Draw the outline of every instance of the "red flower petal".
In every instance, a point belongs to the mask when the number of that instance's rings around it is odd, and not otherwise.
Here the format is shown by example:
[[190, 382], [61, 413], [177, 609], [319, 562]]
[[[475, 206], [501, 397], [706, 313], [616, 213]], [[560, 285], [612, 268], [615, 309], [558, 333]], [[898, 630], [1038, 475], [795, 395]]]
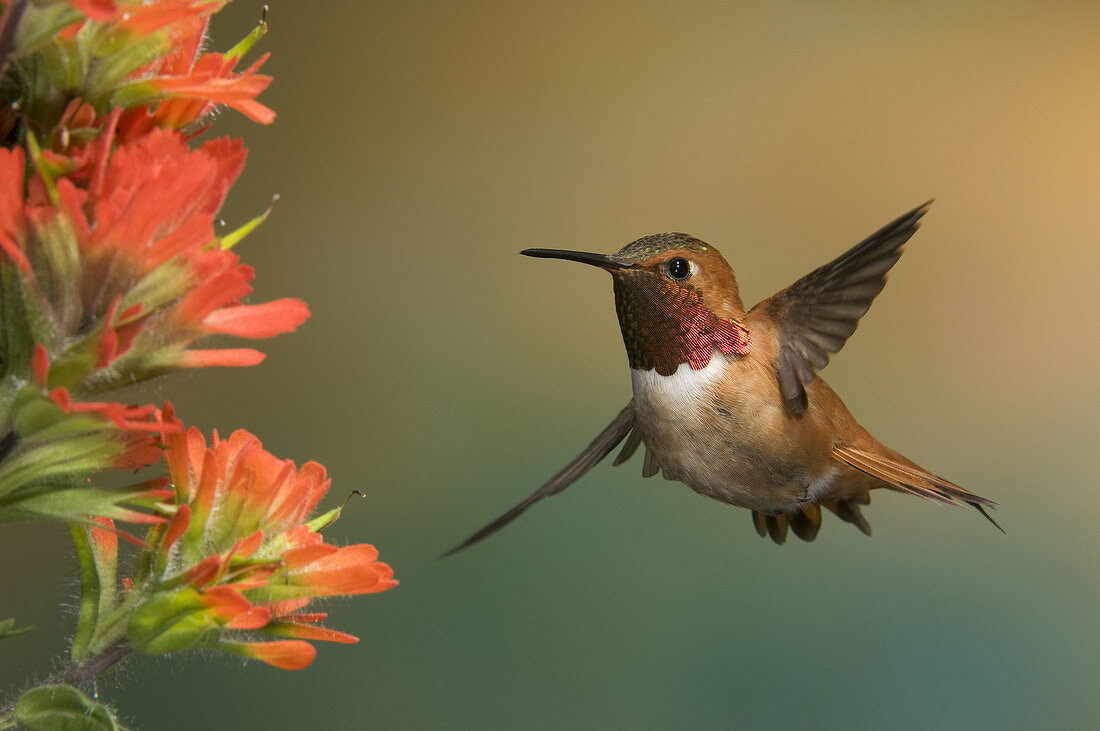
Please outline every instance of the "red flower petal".
[[269, 627], [270, 631], [278, 635], [292, 637], [305, 640], [326, 641], [348, 644], [359, 643], [359, 638], [353, 635], [322, 627], [294, 622], [273, 622]]
[[63, 387], [58, 387], [49, 392], [48, 396], [52, 400], [66, 413], [70, 413], [72, 406], [71, 397], [67, 389]]
[[278, 618], [282, 621], [300, 623], [316, 623], [322, 621], [327, 618], [328, 614], [319, 612], [320, 613], [300, 613], [288, 614]]
[[260, 660], [280, 669], [295, 670], [304, 668], [311, 664], [316, 655], [316, 647], [302, 640], [280, 640], [278, 641], [250, 643], [238, 649], [242, 655]]
[[231, 629], [243, 630], [252, 629], [259, 629], [268, 625], [271, 619], [270, 611], [263, 607], [255, 606], [251, 606], [247, 611], [239, 614], [227, 623], [226, 628]]
[[117, 469], [132, 470], [159, 462], [162, 456], [160, 446], [152, 436], [147, 435], [137, 438], [123, 436], [127, 441], [126, 451], [116, 459], [113, 467]]
[[309, 317], [310, 313], [306, 303], [296, 299], [285, 298], [263, 304], [255, 305], [238, 305], [214, 310], [203, 318], [202, 325], [210, 331], [252, 338], [266, 338], [293, 331]]
[[214, 140], [195, 150], [189, 150], [181, 135], [176, 131], [155, 129], [119, 146], [112, 155], [108, 149], [102, 150], [90, 190], [94, 211], [94, 226], [86, 247], [127, 252], [148, 271], [161, 265], [169, 258], [187, 249], [194, 260], [205, 258], [217, 260], [215, 271], [236, 265], [237, 259], [219, 251], [204, 251], [202, 247], [214, 240], [213, 219], [229, 188], [242, 170], [246, 153], [240, 141]]
[[0, 247], [24, 274], [30, 273], [31, 267], [18, 242], [21, 238], [25, 227], [23, 186], [25, 158], [22, 149], [18, 147], [14, 149], [0, 149]]
[[305, 524], [299, 524], [286, 531], [284, 538], [290, 547], [295, 548], [320, 544], [323, 543], [323, 538], [320, 534], [313, 531]]
[[150, 406], [132, 407], [116, 402], [76, 402], [71, 404], [72, 413], [96, 413], [113, 422], [118, 428], [133, 431], [160, 432], [166, 430], [171, 431], [181, 428], [175, 425], [165, 424], [155, 420], [155, 407]]
[[47, 380], [49, 368], [48, 354], [44, 346], [36, 342], [34, 354], [32, 358], [32, 376], [44, 390], [47, 386]]
[[253, 291], [249, 283], [254, 277], [254, 271], [251, 267], [238, 264], [240, 258], [231, 252], [222, 250], [208, 250], [192, 261], [193, 278], [197, 284], [176, 307], [172, 317], [181, 323], [190, 326], [198, 326], [207, 315], [217, 309], [238, 303], [239, 299]]
[[202, 592], [202, 601], [215, 615], [226, 621], [226, 627], [230, 629], [257, 629], [266, 626], [272, 617], [269, 608], [254, 605], [245, 598], [236, 587], [222, 585], [211, 587]]
[[319, 544], [296, 548], [289, 549], [283, 553], [283, 558], [289, 570], [312, 564], [339, 551], [338, 547], [327, 544], [319, 543]]
[[118, 549], [118, 537], [113, 520], [103, 517], [93, 517], [93, 520], [105, 528], [94, 527], [90, 528], [91, 537], [98, 553], [113, 562], [117, 559]]
[[262, 543], [264, 535], [262, 530], [256, 530], [253, 534], [246, 538], [239, 541], [234, 554], [244, 559], [250, 557], [258, 550]]
[[121, 24], [137, 35], [148, 35], [174, 23], [194, 17], [205, 17], [220, 10], [225, 3], [206, 0], [162, 0], [148, 4], [127, 4], [125, 13], [120, 17]]
[[112, 302], [104, 319], [104, 331], [100, 339], [96, 364], [95, 368], [102, 368], [114, 361], [118, 354], [118, 333], [113, 327], [117, 309], [121, 302], [122, 296], [120, 293]]
[[119, 107], [110, 112], [106, 120], [103, 132], [97, 142], [97, 148], [95, 157], [96, 163], [88, 190], [89, 197], [94, 200], [101, 195], [106, 179], [108, 164], [111, 159], [111, 152], [114, 148], [116, 134], [123, 110]]
[[[236, 109], [254, 121], [267, 125], [274, 120], [275, 112], [254, 99], [272, 82], [272, 77], [254, 73], [269, 58], [265, 55], [239, 76], [224, 69], [224, 64], [218, 71], [198, 70], [187, 76], [163, 76], [149, 80], [153, 87], [167, 96], [191, 98], [229, 106]], [[216, 54], [209, 55], [216, 58]]]
[[293, 485], [293, 479], [296, 472], [293, 462], [289, 460], [279, 460], [264, 449], [256, 448], [250, 450], [241, 461], [239, 477], [247, 481], [248, 490], [241, 490], [240, 498], [246, 505], [247, 519], [260, 523], [266, 515], [272, 501], [287, 487]]
[[110, 520], [110, 523], [100, 523], [104, 526], [102, 530], [106, 530], [112, 532], [124, 540], [133, 545], [143, 548], [148, 548], [148, 544], [136, 536], [126, 531], [121, 530], [114, 526], [114, 522]]
[[220, 556], [215, 556], [208, 557], [190, 569], [186, 574], [186, 580], [195, 587], [202, 587], [214, 580], [220, 572], [222, 562]]
[[183, 535], [190, 523], [191, 515], [191, 510], [188, 505], [184, 504], [178, 507], [176, 512], [169, 524], [161, 544], [161, 551], [166, 554], [174, 543]]
[[105, 22], [111, 20], [115, 12], [115, 8], [113, 0], [70, 0], [72, 5], [89, 19], [98, 22]]
[[378, 555], [377, 549], [368, 544], [358, 544], [341, 548], [309, 564], [301, 570], [288, 572], [288, 582], [312, 589], [315, 595], [346, 595], [381, 592], [391, 588], [398, 583], [392, 580], [393, 571], [388, 565], [375, 561]]
[[213, 450], [206, 450], [203, 457], [201, 470], [197, 471], [195, 476], [196, 484], [191, 502], [195, 515], [204, 525], [215, 504], [219, 479], [219, 473], [216, 467], [216, 458]]
[[[267, 518], [268, 522], [278, 530], [297, 524], [309, 514], [326, 492], [331, 482], [326, 476], [326, 471], [322, 465], [313, 461], [305, 463], [298, 472], [293, 489], [284, 491], [273, 500]], [[298, 545], [292, 540], [291, 545]]]
[[309, 604], [312, 600], [309, 596], [275, 601], [264, 603], [271, 610], [274, 617], [281, 617], [290, 615]]
[[194, 349], [183, 352], [175, 362], [180, 368], [197, 368], [217, 366], [231, 367], [250, 366], [258, 364], [264, 360], [266, 354], [253, 349], [244, 348], [240, 349], [218, 349], [204, 350]]

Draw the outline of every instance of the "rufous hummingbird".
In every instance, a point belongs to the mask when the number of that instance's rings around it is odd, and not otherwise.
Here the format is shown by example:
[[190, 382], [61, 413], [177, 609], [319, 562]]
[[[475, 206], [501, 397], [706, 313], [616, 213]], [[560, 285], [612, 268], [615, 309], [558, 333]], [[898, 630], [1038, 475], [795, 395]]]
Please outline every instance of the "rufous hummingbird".
[[619, 465], [645, 444], [644, 477], [662, 471], [666, 479], [681, 481], [701, 495], [751, 510], [756, 531], [782, 545], [789, 530], [807, 542], [819, 533], [823, 506], [868, 535], [872, 532], [859, 507], [870, 503], [869, 491], [885, 487], [944, 503], [972, 505], [996, 526], [983, 507], [996, 504], [931, 473], [875, 439], [855, 420], [839, 397], [817, 374], [855, 331], [925, 213], [931, 201], [893, 221], [829, 263], [746, 311], [731, 267], [715, 248], [685, 233], [664, 233], [638, 239], [612, 255], [529, 248], [522, 255], [575, 261], [602, 268], [612, 275], [616, 308], [631, 371], [633, 399], [578, 457], [522, 502], [457, 546], [450, 554], [492, 535], [543, 498], [559, 493], [604, 459], [621, 441], [626, 443], [613, 464]]

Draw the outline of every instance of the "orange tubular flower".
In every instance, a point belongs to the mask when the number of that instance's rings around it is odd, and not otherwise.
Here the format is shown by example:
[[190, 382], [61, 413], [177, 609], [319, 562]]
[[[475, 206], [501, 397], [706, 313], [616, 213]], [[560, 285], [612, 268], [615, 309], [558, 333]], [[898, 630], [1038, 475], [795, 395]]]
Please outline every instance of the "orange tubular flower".
[[[30, 202], [24, 203], [22, 193], [23, 151], [0, 149], [0, 253], [33, 283], [25, 296], [34, 298], [33, 309], [53, 316], [53, 323], [35, 338], [46, 344], [55, 360], [86, 364], [83, 370], [67, 368], [50, 383], [90, 394], [177, 368], [256, 364], [264, 355], [251, 349], [188, 351], [190, 343], [208, 334], [221, 333], [260, 339], [295, 330], [309, 315], [308, 307], [300, 300], [282, 299], [259, 305], [243, 305], [240, 300], [251, 292], [252, 268], [240, 263], [238, 255], [220, 246], [214, 231], [215, 215], [243, 166], [246, 152], [238, 141], [212, 139], [192, 151], [177, 131], [156, 129], [111, 149], [119, 114], [106, 119], [99, 144], [87, 147], [72, 175], [52, 180], [39, 173], [30, 180]], [[99, 323], [89, 334], [87, 322]]]
[[[356, 637], [316, 625], [327, 615], [300, 612], [314, 597], [376, 593], [396, 586], [391, 567], [378, 561], [377, 549], [367, 544], [338, 547], [325, 543], [320, 531], [340, 515], [336, 509], [310, 522], [303, 522], [331, 484], [323, 467], [311, 461], [299, 468], [268, 453], [253, 435], [239, 430], [223, 441], [215, 434], [210, 445], [194, 427], [184, 433], [169, 404], [159, 418], [164, 427], [165, 456], [177, 506], [155, 549], [158, 578], [151, 598], [132, 617], [127, 637], [141, 651], [156, 653], [195, 647], [210, 647], [262, 660], [279, 668], [296, 669], [310, 664], [316, 651], [305, 640], [356, 643]], [[295, 638], [270, 642], [248, 641], [247, 634]]]
[[[144, 510], [159, 511], [159, 502], [174, 493], [164, 490], [167, 480], [148, 481], [119, 490], [101, 489], [89, 481], [88, 475], [111, 469], [132, 470], [158, 462], [163, 454], [155, 433], [181, 429], [178, 424], [163, 423], [152, 406], [132, 406], [114, 402], [74, 402], [65, 386], [47, 390], [52, 373], [66, 364], [51, 364], [45, 346], [35, 344], [30, 359], [28, 381], [16, 387], [8, 404], [9, 415], [0, 471], [0, 520], [51, 519], [90, 524], [96, 516], [135, 523], [164, 523], [164, 518]], [[121, 533], [128, 540], [139, 541], [128, 534]]]
[[[151, 655], [203, 647], [250, 657], [284, 669], [304, 669], [317, 655], [313, 642], [356, 643], [357, 637], [321, 625], [327, 614], [308, 610], [315, 598], [384, 592], [398, 583], [372, 545], [329, 545], [321, 532], [340, 516], [340, 508], [308, 519], [331, 483], [322, 465], [277, 459], [248, 431], [208, 440], [195, 429], [186, 431], [171, 409], [104, 401], [97, 395], [177, 368], [256, 365], [264, 355], [250, 348], [192, 349], [208, 334], [261, 339], [293, 331], [310, 316], [306, 304], [293, 298], [246, 305], [254, 274], [233, 249], [267, 214], [219, 236], [215, 218], [245, 163], [246, 151], [239, 139], [194, 140], [222, 106], [264, 124], [276, 115], [257, 98], [273, 80], [260, 72], [267, 55], [245, 67], [241, 60], [267, 29], [263, 22], [226, 53], [203, 53], [207, 23], [228, 0], [43, 0], [7, 5], [0, 17], [5, 42], [0, 50], [0, 318], [0, 364], [0, 520], [52, 519], [68, 522], [80, 568], [80, 607], [71, 655], [76, 668], [101, 671], [132, 649]], [[164, 458], [169, 476], [108, 489], [93, 482], [94, 476], [111, 468], [138, 469]], [[133, 561], [120, 561], [119, 538], [139, 546]], [[59, 713], [72, 715], [71, 696], [58, 697]], [[0, 710], [0, 727], [25, 720]], [[143, 539], [130, 534], [128, 523], [144, 526]], [[89, 701], [98, 721], [108, 710]], [[119, 577], [119, 565], [134, 566], [131, 576]]]
[[[129, 30], [146, 33], [167, 25], [172, 39], [172, 51], [143, 70], [142, 74], [125, 89], [125, 93], [163, 98], [157, 105], [153, 117], [159, 126], [180, 129], [203, 119], [218, 105], [225, 105], [235, 109], [254, 121], [265, 124], [273, 122], [275, 111], [256, 101], [256, 97], [270, 85], [272, 77], [256, 73], [269, 57], [265, 55], [240, 74], [233, 71], [242, 53], [200, 53], [209, 15], [219, 9], [223, 3], [197, 2], [193, 0], [179, 0], [135, 8], [124, 14], [121, 23]], [[262, 23], [255, 36], [259, 36], [264, 30]]]
[[[202, 121], [219, 105], [231, 106], [258, 123], [271, 123], [276, 113], [255, 99], [272, 81], [271, 77], [256, 73], [267, 57], [262, 58], [241, 73], [234, 72], [237, 63], [248, 49], [267, 29], [263, 23], [244, 41], [227, 54], [200, 52], [210, 16], [227, 4], [216, 0], [154, 0], [150, 2], [115, 3], [111, 0], [70, 0], [71, 5], [85, 17], [58, 31], [57, 35], [64, 58], [84, 60], [103, 57], [113, 73], [97, 69], [77, 87], [98, 107], [105, 101], [118, 108], [148, 107], [157, 125], [177, 129]], [[152, 43], [160, 44], [160, 52], [150, 61], [145, 53], [127, 54], [127, 48]]]
[[[0, 270], [13, 269], [30, 285], [19, 291], [24, 302], [11, 302], [12, 311], [36, 313], [24, 332], [9, 333], [8, 340], [27, 348], [43, 343], [52, 360], [65, 365], [52, 371], [49, 388], [64, 387], [77, 399], [179, 368], [254, 365], [264, 357], [253, 349], [189, 350], [193, 341], [214, 333], [261, 339], [295, 330], [310, 315], [305, 303], [290, 298], [258, 305], [244, 304], [254, 272], [230, 250], [260, 219], [220, 238], [213, 228], [217, 213], [244, 164], [246, 152], [239, 140], [216, 139], [190, 149], [186, 141], [220, 104], [230, 106], [261, 122], [269, 122], [275, 114], [255, 99], [272, 79], [257, 73], [266, 56], [241, 73], [233, 70], [266, 28], [263, 23], [227, 53], [201, 53], [209, 17], [226, 4], [218, 0], [68, 0], [53, 12], [34, 15], [35, 22], [50, 24], [31, 33], [54, 41], [35, 49], [44, 68], [65, 68], [73, 86], [54, 90], [67, 105], [41, 104], [18, 118], [2, 110], [35, 91], [21, 87], [29, 72], [6, 69], [12, 100], [0, 88], [0, 129], [9, 124], [9, 139], [25, 139], [25, 148], [0, 149]], [[41, 109], [44, 117], [27, 117]]]
[[171, 102], [162, 103], [157, 111], [156, 118], [164, 124], [178, 128], [197, 120], [213, 105], [222, 104], [232, 107], [256, 122], [268, 124], [274, 120], [275, 112], [254, 99], [272, 82], [272, 77], [255, 73], [268, 57], [264, 56], [239, 75], [231, 72], [234, 63], [225, 59], [221, 54], [209, 54], [202, 57], [188, 75], [184, 76], [152, 78], [149, 83], [156, 91], [171, 99], [194, 100], [199, 104], [175, 104]]

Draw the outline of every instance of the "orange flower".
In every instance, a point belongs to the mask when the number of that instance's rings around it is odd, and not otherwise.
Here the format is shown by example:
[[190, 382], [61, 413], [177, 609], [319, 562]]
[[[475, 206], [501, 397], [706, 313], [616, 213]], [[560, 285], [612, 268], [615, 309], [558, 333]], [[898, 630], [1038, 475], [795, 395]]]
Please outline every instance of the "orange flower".
[[206, 31], [209, 14], [219, 9], [221, 5], [187, 0], [178, 0], [143, 7], [146, 17], [140, 18], [131, 12], [123, 23], [132, 30], [148, 33], [155, 18], [170, 29], [172, 51], [144, 69], [137, 85], [147, 84], [153, 94], [164, 97], [157, 105], [152, 117], [159, 126], [179, 129], [202, 119], [221, 103], [236, 109], [255, 121], [265, 124], [272, 122], [276, 114], [255, 98], [271, 83], [272, 77], [255, 73], [266, 62], [268, 55], [262, 57], [243, 72], [237, 73], [233, 71], [240, 56], [217, 53], [201, 54], [202, 40]]
[[[154, 117], [163, 125], [179, 128], [198, 119], [209, 109], [215, 105], [222, 104], [236, 109], [252, 120], [264, 124], [269, 124], [274, 120], [275, 112], [254, 99], [272, 82], [272, 77], [255, 73], [269, 59], [267, 53], [241, 74], [232, 73], [233, 61], [226, 60], [222, 54], [207, 54], [199, 59], [188, 75], [155, 77], [148, 82], [156, 91], [173, 101], [161, 102]], [[177, 99], [192, 102], [188, 104], [175, 103]]]
[[218, 0], [150, 0], [138, 3], [115, 0], [69, 0], [55, 11], [24, 15], [19, 37], [54, 38], [51, 43], [13, 51], [36, 56], [35, 67], [68, 69], [67, 85], [50, 92], [69, 103], [58, 113], [55, 103], [31, 103], [42, 89], [26, 87], [26, 75], [10, 74], [12, 99], [21, 99], [19, 116], [0, 108], [0, 128], [10, 140], [24, 140], [25, 149], [0, 149], [0, 267], [10, 264], [28, 281], [19, 309], [46, 316], [22, 347], [41, 341], [55, 359], [69, 365], [50, 385], [67, 388], [78, 398], [178, 368], [253, 365], [264, 357], [253, 349], [188, 350], [195, 340], [213, 333], [260, 339], [292, 331], [310, 315], [305, 303], [290, 298], [258, 305], [244, 304], [254, 273], [230, 249], [256, 222], [220, 239], [213, 227], [217, 213], [244, 164], [246, 152], [239, 141], [220, 138], [189, 149], [186, 136], [220, 104], [232, 106], [260, 121], [269, 122], [275, 114], [255, 99], [271, 80], [257, 72], [265, 57], [241, 72], [233, 70], [266, 27], [263, 23], [226, 54], [201, 52], [210, 16], [226, 4]]
[[[249, 294], [254, 273], [235, 253], [220, 246], [214, 227], [215, 217], [230, 187], [243, 168], [246, 152], [238, 140], [214, 139], [191, 151], [178, 131], [156, 129], [114, 146], [119, 114], [106, 118], [98, 143], [86, 146], [69, 174], [50, 180], [43, 168], [29, 180], [28, 202], [22, 200], [23, 151], [0, 149], [0, 260], [8, 259], [32, 284], [24, 296], [35, 299], [30, 308], [53, 316], [45, 342], [56, 360], [87, 364], [83, 371], [70, 368], [51, 384], [90, 394], [174, 369], [218, 365], [253, 365], [264, 358], [252, 349], [188, 350], [190, 343], [214, 333], [261, 339], [295, 330], [309, 315], [308, 307], [299, 300], [285, 298], [258, 305], [243, 305], [240, 300]], [[67, 112], [73, 120], [88, 116], [79, 104]]]
[[[338, 509], [308, 523], [304, 521], [330, 485], [323, 467], [313, 461], [297, 468], [292, 461], [274, 458], [249, 432], [237, 431], [223, 441], [215, 432], [210, 446], [196, 429], [185, 431], [168, 404], [158, 419], [165, 428], [165, 456], [177, 505], [174, 516], [153, 549], [160, 593], [134, 614], [128, 635], [137, 648], [147, 652], [164, 652], [194, 647], [211, 647], [265, 661], [277, 667], [295, 669], [310, 664], [316, 652], [304, 639], [348, 643], [358, 641], [354, 636], [317, 625], [326, 614], [301, 612], [314, 597], [376, 593], [396, 586], [391, 567], [378, 561], [378, 550], [367, 544], [338, 547], [326, 543], [319, 531], [338, 517]], [[240, 634], [245, 631], [296, 639], [257, 643]]]
[[[270, 123], [276, 114], [255, 99], [273, 80], [256, 72], [266, 59], [266, 55], [243, 72], [233, 72], [242, 54], [265, 29], [263, 24], [232, 54], [200, 53], [210, 16], [224, 6], [225, 2], [206, 0], [156, 0], [152, 2], [117, 4], [111, 0], [69, 0], [85, 17], [57, 33], [58, 50], [66, 59], [87, 54], [101, 60], [100, 66], [112, 68], [113, 74], [92, 73], [75, 87], [91, 95], [90, 100], [98, 106], [108, 99], [115, 107], [152, 110], [151, 119], [159, 126], [178, 129], [205, 118], [218, 104], [237, 109], [256, 122]], [[149, 61], [147, 52], [133, 53], [128, 51], [137, 44], [160, 40], [160, 52]], [[98, 32], [88, 31], [88, 26], [97, 27]]]
[[164, 517], [138, 509], [158, 511], [160, 501], [174, 493], [164, 490], [168, 480], [147, 481], [124, 489], [105, 490], [89, 482], [88, 475], [111, 469], [133, 470], [160, 461], [162, 451], [154, 435], [180, 429], [180, 425], [162, 422], [153, 407], [131, 406], [115, 402], [74, 402], [65, 387], [49, 388], [52, 366], [45, 347], [36, 343], [31, 356], [29, 379], [12, 394], [0, 482], [0, 520], [44, 518], [87, 524], [98, 516], [136, 523], [164, 523]]

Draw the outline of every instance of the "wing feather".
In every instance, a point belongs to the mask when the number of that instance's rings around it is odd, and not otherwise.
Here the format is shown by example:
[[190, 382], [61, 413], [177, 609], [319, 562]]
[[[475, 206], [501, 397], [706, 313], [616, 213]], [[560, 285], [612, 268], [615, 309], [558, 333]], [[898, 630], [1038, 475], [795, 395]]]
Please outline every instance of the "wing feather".
[[[495, 520], [443, 555], [451, 555], [484, 539], [506, 526], [533, 505], [545, 498], [561, 492], [581, 477], [602, 460], [634, 429], [635, 421], [634, 404], [632, 400], [617, 416], [590, 444], [585, 450], [531, 495]], [[637, 445], [628, 443], [627, 447], [631, 453]], [[624, 449], [625, 456], [620, 455], [620, 461], [629, 456], [628, 450]]]
[[781, 394], [789, 411], [796, 414], [804, 413], [807, 404], [805, 389], [828, 363], [830, 355], [838, 352], [857, 328], [859, 320], [868, 310], [873, 300], [884, 287], [887, 273], [901, 256], [903, 246], [919, 227], [919, 221], [931, 205], [930, 201], [905, 214], [873, 234], [833, 261], [815, 270], [753, 308], [763, 312], [779, 325], [779, 351], [775, 366]]

